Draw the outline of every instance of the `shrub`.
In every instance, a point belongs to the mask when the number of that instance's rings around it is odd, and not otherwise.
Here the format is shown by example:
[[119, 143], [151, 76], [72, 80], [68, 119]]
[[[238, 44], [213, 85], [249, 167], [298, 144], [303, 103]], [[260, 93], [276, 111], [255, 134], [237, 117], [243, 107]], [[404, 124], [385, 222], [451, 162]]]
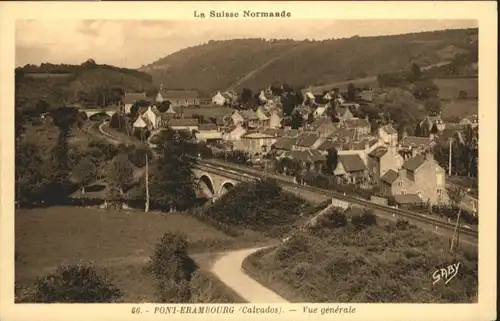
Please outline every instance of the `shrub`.
[[196, 265], [192, 259], [188, 256], [187, 251], [188, 243], [184, 234], [178, 234], [167, 232], [162, 237], [157, 245], [156, 243], [154, 251], [150, 258], [150, 270], [155, 277], [162, 280], [167, 279], [179, 282], [190, 279], [192, 273], [196, 270]]
[[80, 265], [64, 266], [59, 267], [56, 273], [41, 278], [36, 282], [34, 291], [32, 301], [38, 303], [54, 303], [58, 302], [63, 303], [109, 303], [118, 301], [122, 296], [122, 292], [108, 280], [106, 274], [99, 273], [93, 266], [84, 264], [78, 264]]
[[412, 224], [410, 224], [408, 220], [402, 219], [398, 219], [396, 222], [396, 228], [402, 230], [406, 230], [414, 228], [416, 228], [416, 226]]
[[129, 161], [137, 167], [140, 168], [144, 167], [146, 164], [146, 154], [148, 157], [148, 159], [150, 162], [153, 156], [151, 150], [148, 149], [144, 147], [139, 147], [137, 148], [129, 151], [128, 154]]
[[351, 221], [353, 225], [356, 229], [361, 229], [368, 226], [375, 225], [377, 222], [377, 218], [375, 214], [370, 210], [366, 210], [360, 215], [353, 215], [351, 219]]
[[187, 280], [176, 281], [171, 279], [161, 279], [157, 280], [156, 295], [157, 299], [164, 303], [185, 303], [190, 301], [191, 295], [191, 290], [189, 281]]
[[244, 303], [244, 300], [235, 293], [214, 276], [198, 269], [193, 275], [190, 283], [191, 287], [191, 296], [190, 303]]
[[276, 253], [276, 259], [279, 261], [283, 261], [291, 257], [293, 257], [297, 254], [303, 252], [307, 252], [308, 248], [308, 240], [304, 235], [300, 234], [295, 234], [290, 237], [284, 244], [277, 248]]
[[89, 141], [88, 146], [92, 148], [96, 148], [100, 150], [104, 155], [106, 160], [109, 160], [116, 156], [117, 150], [117, 148], [113, 145], [106, 142], [105, 140], [101, 139], [93, 139]]

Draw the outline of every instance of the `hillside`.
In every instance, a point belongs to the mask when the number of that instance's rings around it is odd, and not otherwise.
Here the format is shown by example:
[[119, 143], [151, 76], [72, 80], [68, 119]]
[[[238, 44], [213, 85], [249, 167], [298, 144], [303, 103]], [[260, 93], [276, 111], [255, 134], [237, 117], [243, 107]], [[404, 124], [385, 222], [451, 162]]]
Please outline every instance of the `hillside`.
[[222, 41], [214, 41], [198, 46], [187, 48], [167, 56], [139, 69], [152, 75], [154, 84], [170, 88], [194, 88], [209, 92], [226, 89], [235, 86], [237, 90], [245, 87], [256, 89], [277, 81], [283, 81], [295, 86], [315, 86], [371, 76], [407, 68], [412, 62], [423, 66], [438, 65], [449, 61], [458, 55], [477, 50], [477, 29], [459, 29], [389, 36], [369, 37], [353, 37], [346, 39], [335, 39], [320, 41], [267, 40], [263, 39], [242, 39]]
[[15, 69], [16, 103], [17, 108], [28, 109], [35, 107], [42, 99], [48, 109], [59, 107], [64, 104], [82, 103], [88, 106], [98, 106], [116, 102], [124, 92], [136, 92], [145, 91], [154, 94], [154, 89], [151, 76], [141, 71], [96, 64], [92, 59], [80, 65], [57, 65], [44, 63], [39, 66], [28, 65]]

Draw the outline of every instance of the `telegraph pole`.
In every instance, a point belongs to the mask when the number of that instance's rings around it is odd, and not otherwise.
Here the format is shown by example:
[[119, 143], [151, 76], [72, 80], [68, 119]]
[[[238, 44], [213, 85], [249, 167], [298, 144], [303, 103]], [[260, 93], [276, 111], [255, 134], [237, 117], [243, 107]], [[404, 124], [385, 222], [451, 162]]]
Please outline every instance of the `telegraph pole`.
[[452, 174], [452, 138], [450, 138], [449, 141], [449, 164], [448, 175], [451, 176]]
[[146, 172], [145, 181], [146, 197], [145, 212], [148, 212], [149, 210], [149, 175], [148, 168], [149, 170], [148, 158], [148, 154], [146, 153], [145, 157], [146, 161], [145, 168], [146, 169], [145, 172]]

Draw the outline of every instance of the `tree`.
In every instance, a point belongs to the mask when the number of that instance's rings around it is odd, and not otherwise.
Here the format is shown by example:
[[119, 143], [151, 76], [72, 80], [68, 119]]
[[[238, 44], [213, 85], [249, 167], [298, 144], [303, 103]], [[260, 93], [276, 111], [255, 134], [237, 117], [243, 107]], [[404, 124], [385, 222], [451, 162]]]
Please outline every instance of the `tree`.
[[274, 83], [270, 88], [271, 91], [274, 96], [281, 96], [284, 92], [281, 85], [278, 83]]
[[82, 194], [86, 193], [85, 192], [85, 186], [91, 182], [96, 178], [97, 172], [97, 167], [94, 161], [91, 157], [87, 156], [80, 160], [72, 170], [72, 176], [77, 183], [82, 189]]
[[441, 103], [439, 99], [435, 98], [429, 98], [431, 99], [427, 99], [424, 104], [425, 108], [429, 114], [433, 115], [437, 115], [440, 114], [441, 110]]
[[412, 92], [415, 98], [421, 100], [425, 100], [431, 98], [437, 98], [439, 94], [439, 88], [430, 80], [425, 79], [427, 80], [419, 80], [415, 82], [413, 88]]
[[68, 266], [62, 266], [58, 268], [56, 273], [44, 277], [37, 280], [33, 296], [32, 301], [36, 303], [110, 303], [117, 302], [122, 296], [122, 291], [112, 284], [105, 273], [101, 273], [91, 265], [85, 264]]
[[352, 102], [356, 100], [356, 89], [353, 83], [349, 83], [347, 86], [347, 100]]
[[461, 212], [462, 210], [460, 206], [463, 200], [467, 193], [468, 192], [459, 186], [454, 185], [446, 186], [448, 197], [451, 203], [454, 207], [458, 209], [457, 218], [452, 237], [450, 241], [450, 251], [454, 251], [455, 247], [459, 243], [460, 221]]
[[295, 112], [292, 114], [291, 125], [292, 129], [298, 129], [302, 126], [303, 122], [304, 121], [302, 116], [300, 112]]
[[422, 134], [422, 130], [420, 124], [421, 123], [417, 123], [415, 130], [414, 136], [418, 137], [422, 137], [423, 136]]
[[411, 67], [411, 75], [412, 81], [416, 81], [420, 79], [422, 74], [420, 66], [414, 63]]
[[109, 166], [107, 178], [109, 183], [112, 188], [117, 188], [121, 196], [123, 194], [124, 189], [133, 182], [133, 178], [134, 170], [128, 158], [128, 155], [124, 153], [119, 153], [114, 159]]
[[243, 88], [242, 91], [240, 98], [240, 102], [243, 104], [246, 104], [252, 100], [253, 94], [252, 90], [248, 88]]
[[328, 150], [328, 153], [325, 162], [324, 172], [327, 174], [333, 175], [336, 168], [338, 164], [338, 154], [337, 149], [333, 148]]
[[151, 104], [150, 103], [144, 100], [140, 100], [136, 102], [131, 106], [130, 113], [131, 117], [134, 118], [138, 116], [137, 114], [140, 107], [147, 107]]
[[458, 98], [463, 100], [467, 98], [467, 92], [464, 90], [460, 90], [458, 96]]
[[170, 210], [184, 209], [193, 203], [196, 197], [196, 189], [195, 178], [193, 172], [193, 168], [197, 161], [198, 151], [197, 144], [192, 142], [190, 134], [183, 132], [178, 132], [169, 128], [162, 132], [162, 136], [158, 145], [161, 151], [157, 161], [156, 167], [153, 173], [150, 186], [151, 198], [159, 205]]
[[170, 101], [164, 101], [160, 103], [157, 106], [158, 111], [162, 113], [166, 112], [170, 107], [171, 104]]
[[433, 124], [430, 129], [430, 133], [434, 135], [438, 133], [439, 132], [437, 127], [436, 123], [433, 123]]

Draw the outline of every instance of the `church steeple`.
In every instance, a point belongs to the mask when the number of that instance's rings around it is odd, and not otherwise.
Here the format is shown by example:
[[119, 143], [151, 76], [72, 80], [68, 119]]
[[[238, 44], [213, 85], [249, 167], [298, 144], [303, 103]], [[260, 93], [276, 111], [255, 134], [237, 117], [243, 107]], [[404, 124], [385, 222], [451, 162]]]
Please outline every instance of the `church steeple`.
[[163, 98], [161, 94], [163, 87], [162, 89], [162, 85], [161, 83], [160, 88], [156, 97], [156, 101], [157, 103], [161, 103], [163, 102]]

